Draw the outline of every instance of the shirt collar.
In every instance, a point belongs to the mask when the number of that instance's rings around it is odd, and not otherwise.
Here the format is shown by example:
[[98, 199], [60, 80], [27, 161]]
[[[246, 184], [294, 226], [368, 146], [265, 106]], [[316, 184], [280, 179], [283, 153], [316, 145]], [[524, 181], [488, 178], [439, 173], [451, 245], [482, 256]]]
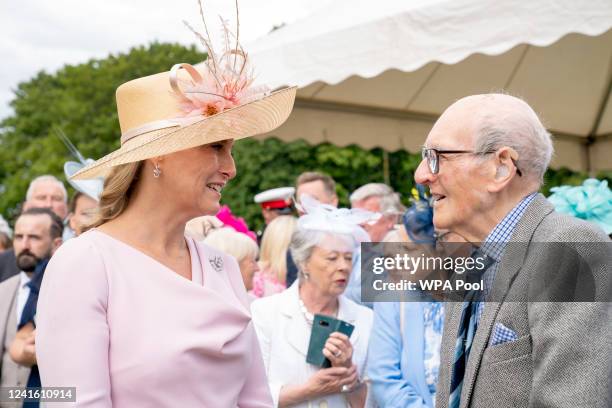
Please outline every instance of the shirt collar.
[[509, 241], [513, 232], [524, 213], [527, 207], [538, 193], [532, 193], [524, 198], [503, 218], [501, 222], [497, 224], [485, 239], [480, 249], [484, 254], [499, 262], [506, 245]]
[[31, 278], [23, 271], [21, 271], [20, 274], [20, 288], [25, 288], [27, 284], [31, 281]]

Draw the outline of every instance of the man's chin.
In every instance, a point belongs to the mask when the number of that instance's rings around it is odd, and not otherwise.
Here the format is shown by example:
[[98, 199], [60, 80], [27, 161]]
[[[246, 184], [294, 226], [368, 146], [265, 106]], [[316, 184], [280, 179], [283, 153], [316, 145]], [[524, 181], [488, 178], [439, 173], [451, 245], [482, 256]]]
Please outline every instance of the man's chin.
[[433, 223], [434, 227], [436, 231], [445, 230], [450, 230], [450, 226], [451, 226], [447, 219], [441, 214], [436, 215], [436, 213], [434, 210]]
[[20, 270], [27, 273], [34, 272], [36, 268], [36, 264], [33, 265], [29, 264], [19, 264], [17, 265]]
[[33, 272], [36, 268], [37, 265], [40, 260], [36, 258], [30, 257], [32, 256], [28, 256], [26, 257], [18, 257], [17, 262], [17, 267], [21, 270], [25, 272]]

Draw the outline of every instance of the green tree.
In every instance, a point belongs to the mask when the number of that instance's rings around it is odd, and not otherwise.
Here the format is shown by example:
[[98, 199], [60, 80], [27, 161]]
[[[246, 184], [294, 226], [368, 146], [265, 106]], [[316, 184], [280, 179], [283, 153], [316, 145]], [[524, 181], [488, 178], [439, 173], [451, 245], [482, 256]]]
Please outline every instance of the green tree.
[[124, 54], [111, 55], [103, 59], [93, 59], [83, 64], [66, 66], [52, 74], [42, 71], [29, 81], [20, 83], [15, 91], [15, 96], [11, 103], [14, 113], [0, 123], [0, 212], [12, 218], [23, 200], [30, 179], [42, 174], [53, 174], [63, 179], [63, 162], [73, 159], [55, 133], [54, 127], [61, 128], [86, 157], [98, 158], [118, 147], [120, 132], [116, 113], [115, 90], [120, 84], [136, 78], [169, 70], [175, 62], [195, 63], [203, 60], [206, 56], [194, 47], [186, 47], [176, 44], [153, 43], [148, 46], [137, 47]]

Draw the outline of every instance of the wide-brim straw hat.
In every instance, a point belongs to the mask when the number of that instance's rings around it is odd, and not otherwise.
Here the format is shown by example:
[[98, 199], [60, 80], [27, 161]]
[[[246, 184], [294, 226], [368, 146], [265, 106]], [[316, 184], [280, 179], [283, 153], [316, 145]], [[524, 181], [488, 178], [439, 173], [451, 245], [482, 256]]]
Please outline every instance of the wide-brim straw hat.
[[236, 140], [272, 131], [283, 123], [288, 117], [293, 107], [297, 87], [286, 88], [262, 95], [256, 99], [209, 116], [199, 115], [185, 115], [181, 105], [181, 98], [185, 96], [178, 88], [177, 83], [185, 83], [200, 80], [207, 70], [187, 64], [177, 64], [169, 71], [129, 81], [118, 88], [116, 94], [118, 114], [122, 134], [120, 148], [85, 167], [73, 175], [72, 179], [87, 179], [105, 176], [113, 166], [135, 162], [223, 140], [232, 139]]

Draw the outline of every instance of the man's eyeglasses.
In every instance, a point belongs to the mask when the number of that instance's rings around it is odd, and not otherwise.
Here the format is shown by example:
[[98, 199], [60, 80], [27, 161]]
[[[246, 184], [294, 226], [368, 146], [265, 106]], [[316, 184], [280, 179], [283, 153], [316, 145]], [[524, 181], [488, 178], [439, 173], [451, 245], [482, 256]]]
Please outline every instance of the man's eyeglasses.
[[[469, 150], [449, 150], [430, 148], [422, 148], [422, 159], [427, 161], [428, 166], [432, 174], [439, 174], [439, 159], [440, 155], [451, 154], [469, 154], [482, 155], [494, 153], [496, 152], [496, 150], [480, 152], [477, 152]], [[513, 164], [515, 165], [517, 174], [522, 177], [522, 173], [516, 164], [515, 159], [512, 159]]]

